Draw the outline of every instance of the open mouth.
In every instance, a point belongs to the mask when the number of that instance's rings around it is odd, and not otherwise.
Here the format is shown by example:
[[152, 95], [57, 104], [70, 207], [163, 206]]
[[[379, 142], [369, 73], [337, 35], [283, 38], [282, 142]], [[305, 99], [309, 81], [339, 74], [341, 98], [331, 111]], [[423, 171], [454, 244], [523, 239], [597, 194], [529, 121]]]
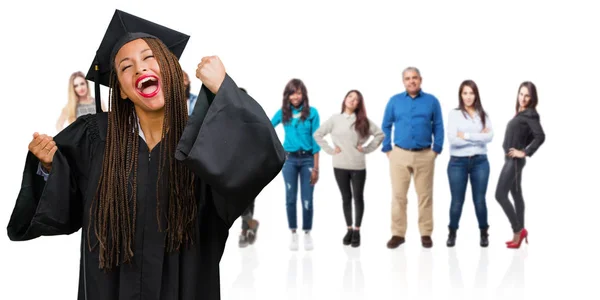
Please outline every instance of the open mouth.
[[139, 94], [146, 98], [151, 98], [157, 95], [160, 89], [160, 84], [157, 76], [149, 75], [144, 75], [139, 78], [136, 82], [136, 88]]

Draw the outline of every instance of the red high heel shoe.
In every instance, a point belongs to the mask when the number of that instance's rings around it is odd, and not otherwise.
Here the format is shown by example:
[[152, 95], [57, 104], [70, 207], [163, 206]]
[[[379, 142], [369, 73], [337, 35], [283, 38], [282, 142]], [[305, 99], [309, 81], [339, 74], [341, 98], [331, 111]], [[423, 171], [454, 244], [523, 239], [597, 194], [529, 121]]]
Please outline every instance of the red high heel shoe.
[[509, 240], [511, 241], [506, 241], [505, 244], [508, 245], [513, 243], [513, 240]]
[[520, 248], [521, 244], [524, 239], [527, 244], [528, 244], [528, 233], [526, 229], [524, 228], [523, 228], [520, 233], [519, 239], [517, 243], [513, 242], [507, 243], [507, 248], [513, 249], [517, 249]]

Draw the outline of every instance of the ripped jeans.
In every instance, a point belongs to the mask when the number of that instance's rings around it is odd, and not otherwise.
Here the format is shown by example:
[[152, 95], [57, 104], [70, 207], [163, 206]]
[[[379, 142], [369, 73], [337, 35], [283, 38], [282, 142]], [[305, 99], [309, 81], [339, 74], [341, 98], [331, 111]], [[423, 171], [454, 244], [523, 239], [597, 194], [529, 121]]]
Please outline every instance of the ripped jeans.
[[311, 175], [314, 164], [314, 156], [309, 152], [302, 151], [297, 153], [287, 153], [287, 158], [282, 169], [286, 190], [286, 205], [289, 229], [293, 230], [297, 229], [297, 207], [298, 181], [300, 181], [300, 189], [302, 209], [302, 215], [303, 219], [302, 228], [305, 232], [312, 229], [313, 213], [313, 195], [314, 187], [310, 182]]

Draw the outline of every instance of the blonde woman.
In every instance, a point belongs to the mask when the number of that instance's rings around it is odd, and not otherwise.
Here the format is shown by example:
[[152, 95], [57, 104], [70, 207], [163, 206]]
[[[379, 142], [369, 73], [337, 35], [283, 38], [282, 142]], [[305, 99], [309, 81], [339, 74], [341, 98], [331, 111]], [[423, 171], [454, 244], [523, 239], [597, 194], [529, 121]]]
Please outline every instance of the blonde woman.
[[[79, 71], [72, 74], [69, 79], [68, 96], [68, 100], [67, 104], [63, 109], [59, 118], [56, 124], [57, 131], [60, 131], [75, 121], [76, 118], [83, 115], [96, 113], [95, 104], [95, 99], [91, 96], [88, 82], [85, 78], [85, 75]], [[102, 103], [102, 108], [105, 112], [106, 110], [104, 103]]]

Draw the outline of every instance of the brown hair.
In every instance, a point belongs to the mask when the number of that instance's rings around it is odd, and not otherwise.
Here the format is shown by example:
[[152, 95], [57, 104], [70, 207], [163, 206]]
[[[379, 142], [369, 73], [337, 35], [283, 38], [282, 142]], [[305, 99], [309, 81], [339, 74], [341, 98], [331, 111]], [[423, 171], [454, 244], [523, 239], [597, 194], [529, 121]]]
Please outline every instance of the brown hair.
[[461, 83], [459, 88], [458, 97], [459, 101], [459, 105], [458, 109], [460, 109], [465, 117], [466, 118], [467, 111], [462, 98], [462, 92], [465, 87], [470, 87], [473, 91], [475, 98], [473, 104], [475, 110], [479, 115], [482, 122], [483, 127], [486, 128], [486, 113], [482, 105], [479, 92], [476, 83], [472, 80], [466, 80]]
[[538, 102], [537, 88], [536, 87], [532, 82], [528, 81], [523, 81], [519, 86], [518, 92], [517, 95], [517, 99], [515, 109], [515, 113], [518, 114], [520, 105], [519, 103], [518, 96], [522, 87], [526, 87], [530, 96], [530, 100], [526, 106], [526, 108], [530, 108], [534, 110], [536, 110], [536, 109]]
[[[92, 251], [89, 236], [92, 230], [98, 240], [99, 250], [99, 268], [110, 269], [123, 263], [130, 262], [134, 254], [134, 248], [137, 195], [137, 176], [139, 141], [139, 129], [134, 104], [128, 99], [121, 99], [117, 76], [113, 69], [110, 82], [112, 92], [109, 99], [108, 126], [102, 171], [94, 200], [90, 208], [90, 220], [88, 228], [88, 248]], [[166, 217], [166, 248], [168, 252], [180, 250], [181, 245], [193, 242], [194, 225], [197, 213], [197, 209], [194, 191], [194, 174], [174, 157], [177, 144], [182, 134], [188, 118], [182, 70], [177, 59], [159, 39], [143, 38], [150, 48], [158, 62], [161, 73], [161, 87], [165, 97], [164, 118], [160, 150], [157, 186], [157, 206], [158, 230], [162, 231], [161, 217]], [[160, 211], [160, 192], [166, 190], [168, 194], [168, 209], [166, 213]], [[162, 176], [168, 163], [166, 179]]]
[[366, 108], [365, 108], [363, 95], [357, 90], [350, 90], [343, 99], [341, 113], [344, 113], [346, 107], [345, 102], [347, 97], [352, 93], [356, 93], [358, 102], [357, 106], [354, 112], [356, 116], [356, 120], [354, 126], [355, 130], [361, 138], [365, 138], [369, 135], [370, 125], [369, 121], [366, 114]]

